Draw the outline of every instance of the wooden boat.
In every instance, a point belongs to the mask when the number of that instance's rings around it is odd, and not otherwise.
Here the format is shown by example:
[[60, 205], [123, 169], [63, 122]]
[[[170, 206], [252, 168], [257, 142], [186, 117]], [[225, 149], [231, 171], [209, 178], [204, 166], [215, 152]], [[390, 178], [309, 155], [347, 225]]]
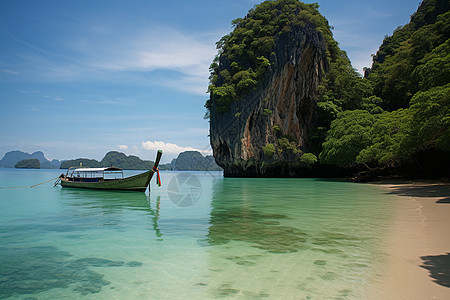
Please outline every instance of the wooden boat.
[[159, 173], [158, 166], [163, 152], [159, 150], [152, 170], [136, 175], [124, 178], [123, 177], [123, 170], [116, 167], [94, 168], [74, 168], [72, 167], [68, 169], [66, 174], [61, 174], [55, 185], [59, 183], [64, 187], [110, 190], [118, 190], [137, 191], [144, 192], [147, 188], [154, 174], [157, 173], [158, 179], [158, 185], [159, 183]]

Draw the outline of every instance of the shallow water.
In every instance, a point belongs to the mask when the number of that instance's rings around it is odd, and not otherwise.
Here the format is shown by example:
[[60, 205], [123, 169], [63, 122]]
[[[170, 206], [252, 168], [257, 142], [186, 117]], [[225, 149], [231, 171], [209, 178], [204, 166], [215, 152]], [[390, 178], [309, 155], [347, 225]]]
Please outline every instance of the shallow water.
[[[34, 188], [0, 189], [0, 299], [212, 299], [218, 298], [241, 299], [363, 299], [375, 278], [379, 278], [379, 266], [387, 259], [382, 250], [383, 240], [392, 221], [392, 197], [377, 187], [340, 181], [309, 179], [251, 179], [223, 178], [221, 172], [161, 172], [163, 186], [158, 188], [153, 180], [150, 193], [97, 191], [54, 187], [51, 182]], [[60, 175], [61, 170], [28, 170], [0, 169], [0, 187], [28, 186]], [[128, 176], [137, 171], [127, 171]]]

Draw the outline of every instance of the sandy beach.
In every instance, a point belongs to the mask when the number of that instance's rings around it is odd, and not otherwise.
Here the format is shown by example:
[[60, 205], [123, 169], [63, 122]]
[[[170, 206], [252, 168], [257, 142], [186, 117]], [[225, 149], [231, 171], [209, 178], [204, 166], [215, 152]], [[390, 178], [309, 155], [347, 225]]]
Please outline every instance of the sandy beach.
[[450, 182], [437, 182], [423, 181], [411, 182], [406, 181], [402, 182], [382, 182], [376, 184], [386, 189], [386, 193], [398, 196], [392, 199], [396, 200], [393, 224], [389, 231], [384, 250], [387, 254], [386, 261], [382, 263], [383, 267], [374, 285], [375, 290], [369, 292], [369, 299], [450, 299]]

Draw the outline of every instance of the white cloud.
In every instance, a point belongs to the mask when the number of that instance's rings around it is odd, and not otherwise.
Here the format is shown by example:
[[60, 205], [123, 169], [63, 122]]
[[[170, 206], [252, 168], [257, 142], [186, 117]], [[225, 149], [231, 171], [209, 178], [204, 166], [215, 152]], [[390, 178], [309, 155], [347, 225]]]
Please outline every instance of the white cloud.
[[119, 149], [124, 151], [128, 150], [129, 147], [126, 145], [118, 145], [118, 147]]
[[[144, 29], [137, 33], [132, 32], [118, 36], [112, 32], [100, 35], [96, 32], [90, 32], [79, 38], [75, 42], [71, 41], [66, 47], [76, 51], [78, 60], [74, 65], [72, 60], [62, 66], [58, 65], [53, 68], [51, 74], [57, 74], [61, 78], [86, 78], [87, 75], [96, 78], [114, 78], [114, 74], [129, 73], [130, 78], [135, 82], [142, 79], [147, 84], [153, 84], [170, 87], [191, 93], [204, 95], [208, 87], [209, 67], [217, 51], [214, 45], [219, 36], [215, 33], [207, 34], [187, 34], [168, 27]], [[159, 73], [150, 80], [147, 72], [162, 71], [169, 71], [169, 73]], [[124, 76], [120, 76], [120, 80], [124, 80]]]
[[146, 142], [142, 142], [142, 147], [146, 150], [156, 150], [154, 151], [160, 150], [172, 154], [178, 154], [185, 151], [197, 151], [203, 154], [204, 155], [211, 155], [213, 152], [209, 149], [199, 150], [201, 149], [196, 149], [192, 147], [185, 147], [177, 145], [172, 143], [168, 143], [160, 141], [148, 141]]
[[[19, 40], [24, 49], [17, 53], [17, 57], [21, 62], [26, 61], [27, 69], [22, 70], [21, 65], [17, 64], [8, 68], [1, 66], [0, 72], [16, 73], [24, 76], [52, 82], [71, 81], [127, 81], [141, 84], [167, 86], [193, 94], [204, 96], [208, 86], [209, 66], [217, 52], [214, 44], [220, 37], [217, 32], [186, 33], [169, 27], [156, 27], [144, 28], [137, 32], [134, 28], [118, 32], [106, 29], [100, 32], [93, 27], [81, 29], [81, 35], [71, 35], [69, 40], [59, 44], [62, 53], [69, 53], [65, 55], [54, 52], [47, 51], [36, 46]], [[156, 76], [149, 76], [149, 72], [159, 71]]]
[[[98, 58], [94, 60], [97, 67], [108, 71], [121, 72], [125, 71], [140, 72], [151, 72], [157, 70], [163, 70], [170, 71], [175, 73], [163, 75], [159, 74], [158, 78], [152, 78], [152, 83], [185, 91], [194, 94], [205, 95], [208, 85], [209, 67], [216, 53], [215, 44], [216, 36], [191, 35], [182, 33], [176, 30], [168, 28], [159, 28], [159, 29], [142, 32], [131, 37], [127, 40], [121, 42], [128, 47], [115, 53], [111, 53], [111, 57], [106, 56], [106, 59]], [[95, 53], [104, 53], [104, 51], [99, 51]]]
[[145, 32], [137, 36], [133, 42], [133, 49], [126, 55], [125, 67], [134, 68], [142, 68], [147, 70], [162, 69], [169, 69], [193, 76], [204, 76], [208, 77], [208, 68], [216, 52], [214, 44], [210, 39], [205, 40], [203, 36], [188, 35], [169, 28], [162, 28], [155, 31]]

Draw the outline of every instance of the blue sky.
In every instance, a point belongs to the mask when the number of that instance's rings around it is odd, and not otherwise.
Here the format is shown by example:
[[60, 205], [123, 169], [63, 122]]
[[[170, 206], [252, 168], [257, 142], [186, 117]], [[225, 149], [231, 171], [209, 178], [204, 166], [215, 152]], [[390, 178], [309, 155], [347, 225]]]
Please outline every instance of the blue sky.
[[[100, 159], [111, 149], [153, 160], [157, 149], [165, 150], [163, 162], [168, 162], [182, 151], [196, 149], [209, 154], [208, 121], [203, 119], [205, 111], [204, 104], [207, 99], [208, 68], [217, 52], [215, 42], [231, 31], [231, 20], [247, 15], [248, 10], [262, 1], [242, 0], [159, 1], [149, 0], [64, 0], [2, 0], [0, 6], [0, 158], [8, 151], [17, 150], [28, 152], [43, 151], [49, 159], [69, 159], [81, 157]], [[394, 29], [409, 22], [410, 15], [415, 12], [420, 0], [379, 0], [375, 1], [355, 0], [305, 1], [306, 3], [319, 2], [320, 11], [334, 28], [333, 33], [341, 48], [347, 52], [355, 68], [362, 72], [362, 67], [371, 65], [371, 54], [376, 52], [385, 35], [391, 35]]]

